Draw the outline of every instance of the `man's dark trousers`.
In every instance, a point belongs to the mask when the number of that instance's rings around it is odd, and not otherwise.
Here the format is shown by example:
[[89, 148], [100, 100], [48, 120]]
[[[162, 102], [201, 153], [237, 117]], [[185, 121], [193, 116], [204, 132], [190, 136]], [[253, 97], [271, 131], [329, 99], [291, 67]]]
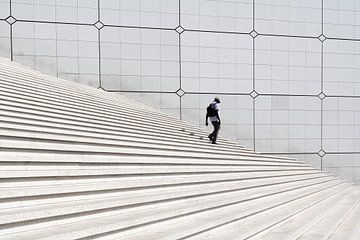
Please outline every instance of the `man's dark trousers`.
[[212, 143], [216, 143], [218, 132], [220, 128], [220, 122], [217, 121], [213, 121], [211, 122], [214, 128], [213, 132], [208, 136]]

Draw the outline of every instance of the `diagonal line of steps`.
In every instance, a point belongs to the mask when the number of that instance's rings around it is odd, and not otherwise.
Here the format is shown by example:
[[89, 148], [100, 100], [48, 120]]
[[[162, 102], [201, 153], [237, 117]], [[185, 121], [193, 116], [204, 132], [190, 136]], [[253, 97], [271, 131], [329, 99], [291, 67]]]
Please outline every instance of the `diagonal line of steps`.
[[[92, 236], [91, 234], [99, 234], [102, 232], [122, 231], [136, 227], [170, 220], [204, 212], [208, 213], [216, 210], [223, 211], [228, 208], [233, 208], [242, 203], [273, 196], [283, 199], [289, 191], [301, 191], [305, 189], [310, 189], [318, 190], [341, 184], [341, 182], [330, 178], [321, 180], [312, 180], [301, 182], [288, 183], [280, 189], [276, 186], [269, 186], [263, 187], [261, 191], [252, 188], [238, 192], [233, 192], [210, 196], [205, 196], [192, 199], [184, 199], [175, 201], [171, 204], [162, 202], [160, 203], [117, 210], [85, 216], [78, 216], [64, 220], [56, 220], [43, 222], [36, 224], [30, 225], [28, 230], [37, 229], [41, 226], [43, 228], [51, 229], [51, 236], [49, 235], [49, 231], [45, 231], [41, 229], [37, 231], [35, 230], [30, 233], [37, 239], [46, 239], [47, 237], [54, 237], [64, 239], [69, 239]], [[11, 235], [8, 238], [6, 234], [10, 234], [17, 231], [16, 226], [0, 230], [0, 234], [4, 234], [3, 239], [10, 239]], [[84, 230], [80, 230], [79, 225], [85, 225], [91, 228]], [[16, 239], [22, 239], [21, 234], [16, 234]], [[20, 226], [25, 232], [28, 226]]]
[[[354, 203], [354, 202], [358, 203], [357, 200], [350, 197], [355, 189], [351, 188], [344, 193], [337, 195], [336, 201], [332, 201], [329, 203], [325, 201], [320, 204], [311, 207], [300, 213], [300, 214], [287, 219], [279, 224], [274, 226], [270, 228], [258, 235], [254, 235], [253, 237], [249, 237], [249, 239], [302, 239], [302, 235], [307, 233], [310, 229], [316, 227], [323, 221], [330, 223], [332, 214], [339, 214], [340, 209], [341, 214], [345, 212], [349, 206], [351, 207]], [[331, 231], [331, 225], [326, 225], [327, 231], [323, 232], [324, 233]], [[317, 235], [316, 238], [318, 239], [322, 239], [322, 236]]]
[[338, 221], [337, 225], [326, 237], [330, 240], [342, 240], [340, 239], [356, 240], [360, 239], [360, 210], [359, 193], [360, 195], [359, 189], [354, 190], [355, 193], [353, 197], [357, 199], [357, 204], [347, 211], [345, 216], [342, 219], [342, 221]]
[[[166, 140], [170, 142], [175, 141], [178, 143], [194, 143], [195, 146], [203, 142], [198, 139], [196, 141], [183, 137], [178, 137], [174, 135], [170, 135], [164, 132], [156, 132], [149, 130], [143, 133], [136, 129], [131, 128], [123, 127], [122, 128], [104, 125], [105, 124], [99, 125], [94, 123], [90, 123], [86, 121], [80, 123], [76, 121], [62, 118], [49, 118], [45, 114], [34, 116], [32, 116], [31, 113], [27, 113], [23, 111], [18, 111], [13, 108], [8, 110], [0, 109], [0, 118], [3, 119], [3, 123], [9, 122], [15, 124], [25, 124], [29, 123], [29, 126], [34, 125], [39, 126], [44, 126], [53, 128], [69, 130], [74, 131], [81, 131], [82, 133], [86, 133], [105, 134], [109, 137], [118, 136], [141, 137], [150, 140], [154, 139], [161, 140]], [[201, 146], [210, 146], [207, 144], [201, 144]], [[233, 149], [225, 147], [224, 150], [227, 149], [231, 150]], [[218, 148], [211, 146], [213, 150]]]
[[[195, 130], [195, 132], [199, 130], [193, 129], [195, 128], [187, 124], [185, 124], [186, 128], [190, 128], [192, 132], [193, 131]], [[33, 88], [33, 86], [32, 85], [37, 84], [38, 84], [38, 79], [35, 79], [37, 80], [31, 83], [33, 84], [30, 85], [27, 85], [28, 87]], [[104, 108], [106, 109], [109, 106], [105, 105], [103, 106], [100, 107], [102, 108], [98, 109], [103, 112]], [[17, 82], [22, 81], [21, 77], [20, 79], [17, 79], [15, 83], [14, 81], [14, 84], [20, 84]], [[67, 92], [62, 91], [61, 94], [61, 96], [65, 94], [66, 96]], [[79, 93], [77, 90], [76, 94], [76, 98], [78, 98]], [[112, 104], [111, 106], [116, 108], [114, 109], [116, 109], [119, 107]], [[88, 100], [83, 98], [81, 102], [84, 104], [84, 101]], [[157, 122], [159, 120], [159, 116], [157, 113], [157, 120], [156, 118]], [[175, 122], [174, 119], [170, 119], [172, 120], [172, 124]], [[73, 89], [66, 89], [69, 91], [73, 91]], [[43, 91], [48, 92], [48, 88]], [[43, 86], [41, 85], [36, 88], [40, 88]], [[44, 83], [47, 84], [48, 84], [48, 80]], [[66, 100], [67, 101], [69, 101], [68, 96]], [[146, 119], [150, 117], [148, 115], [147, 113], [147, 117]], [[49, 85], [49, 87], [54, 87], [51, 85]], [[63, 84], [61, 87], [64, 88]], [[96, 104], [99, 104], [97, 101]], [[25, 82], [25, 84], [27, 83], [29, 82]], [[183, 122], [180, 124], [184, 124]], [[24, 88], [24, 86], [21, 87]], [[169, 118], [169, 116], [166, 117]], [[7, 86], [9, 83], [6, 85]], [[54, 94], [53, 92], [52, 95]], [[126, 109], [126, 104], [125, 107]], [[117, 113], [116, 111], [115, 113]], [[123, 107], [122, 108], [123, 110]], [[143, 116], [143, 113], [142, 114]]]
[[[118, 147], [137, 147], [140, 149], [152, 149], [163, 150], [184, 151], [196, 153], [210, 153], [218, 155], [233, 157], [238, 157], [239, 153], [231, 151], [219, 150], [221, 151], [205, 147], [195, 149], [188, 145], [171, 144], [164, 142], [153, 142], [155, 141], [148, 142], [141, 140], [136, 139], [138, 138], [123, 137], [120, 139], [111, 139], [97, 138], [95, 143], [93, 139], [86, 136], [69, 133], [65, 133], [47, 130], [46, 131], [38, 130], [42, 127], [29, 127], [29, 129], [22, 127], [16, 127], [12, 124], [11, 129], [4, 124], [0, 129], [0, 135], [4, 140], [24, 139], [25, 142], [28, 138], [35, 141], [42, 141], [46, 140], [61, 141], [65, 144], [66, 143], [76, 142], [79, 144], [87, 144], [99, 146]], [[276, 157], [268, 158], [262, 155], [255, 156], [254, 154], [248, 155], [244, 153], [239, 156], [246, 157], [258, 157], [258, 158], [284, 162], [295, 162], [301, 165], [301, 162], [295, 161], [285, 161]]]
[[126, 138], [140, 138], [146, 141], [150, 141], [162, 143], [165, 142], [169, 144], [182, 144], [185, 146], [190, 146], [188, 145], [197, 146], [207, 149], [225, 150], [229, 151], [240, 152], [230, 147], [225, 146], [221, 148], [216, 146], [209, 146], [208, 142], [203, 141], [198, 139], [196, 141], [186, 138], [178, 138], [173, 136], [147, 133], [142, 133], [138, 130], [126, 129], [122, 129], [122, 132], [114, 132], [114, 131], [99, 129], [97, 125], [96, 128], [92, 128], [81, 125], [79, 126], [74, 126], [69, 124], [65, 125], [60, 123], [60, 120], [54, 121], [47, 120], [45, 121], [38, 119], [33, 119], [25, 117], [20, 117], [2, 116], [1, 113], [5, 112], [0, 110], [0, 120], [2, 126], [7, 128], [30, 129], [37, 129], [41, 130], [45, 129], [52, 132], [64, 133], [81, 135], [85, 136], [89, 138], [98, 139], [103, 139], [120, 140]]
[[160, 139], [147, 139], [141, 135], [133, 136], [129, 134], [116, 135], [113, 137], [107, 135], [101, 134], [91, 134], [81, 131], [69, 129], [60, 129], [46, 126], [46, 124], [37, 125], [25, 124], [23, 122], [19, 124], [15, 122], [7, 123], [0, 119], [1, 127], [2, 132], [18, 132], [18, 134], [13, 133], [14, 137], [16, 135], [22, 136], [22, 132], [25, 137], [27, 132], [37, 132], [40, 134], [49, 134], [67, 137], [78, 138], [84, 138], [92, 142], [113, 142], [113, 143], [125, 141], [125, 142], [144, 143], [148, 143], [156, 145], [192, 147], [198, 145], [198, 149], [217, 152], [222, 153], [229, 153], [238, 154], [243, 152], [236, 151], [222, 148], [215, 148], [206, 143], [201, 145], [196, 143], [192, 144], [190, 143], [179, 143], [179, 141], [173, 141], [166, 139], [158, 138]]
[[[96, 212], [113, 210], [116, 208], [122, 208], [140, 205], [143, 206], [147, 204], [154, 204], [162, 202], [168, 202], [185, 199], [190, 199], [202, 197], [243, 191], [249, 189], [261, 188], [276, 185], [284, 185], [288, 183], [301, 182], [308, 182], [314, 180], [330, 179], [324, 176], [300, 176], [289, 177], [283, 180], [280, 180], [276, 178], [272, 179], [246, 180], [229, 183], [214, 183], [174, 186], [169, 186], [165, 188], [165, 186], [147, 189], [124, 189], [116, 194], [112, 194], [112, 198], [98, 194], [96, 197], [90, 196], [86, 199], [79, 200], [72, 196], [71, 201], [65, 201], [64, 198], [56, 203], [24, 206], [13, 209], [10, 208], [0, 209], [0, 226], [9, 225], [12, 223], [26, 222], [27, 224], [31, 221], [36, 221], [36, 219], [50, 218], [58, 217], [65, 213], [65, 215], [80, 213], [84, 215], [86, 212], [91, 213]], [[86, 186], [76, 186], [80, 189], [84, 189]], [[115, 190], [115, 186], [112, 184], [112, 190]], [[35, 213], [36, 218], [33, 217]]]
[[78, 132], [83, 135], [95, 138], [104, 138], [113, 139], [124, 138], [124, 136], [141, 139], [145, 141], [166, 141], [170, 144], [179, 144], [197, 146], [208, 149], [219, 150], [221, 149], [241, 153], [230, 147], [225, 146], [220, 148], [216, 146], [209, 146], [208, 143], [198, 139], [195, 140], [184, 137], [178, 137], [164, 133], [154, 132], [148, 131], [144, 133], [136, 129], [128, 128], [124, 127], [120, 129], [115, 127], [103, 126], [86, 122], [80, 124], [73, 120], [53, 119], [46, 118], [46, 116], [38, 116], [34, 117], [27, 113], [12, 110], [8, 111], [2, 109], [0, 112], [0, 120], [3, 126], [7, 126], [12, 127], [16, 126], [20, 128], [28, 126], [29, 128], [42, 126], [47, 128], [48, 130], [69, 131], [74, 133]]
[[[87, 86], [87, 88], [81, 85], [71, 82], [67, 84], [72, 84], [76, 87], [79, 87], [80, 85], [80, 89], [85, 89], [83, 88], [88, 89], [89, 89]], [[193, 128], [193, 127], [187, 124], [185, 125], [188, 127]], [[110, 95], [105, 95], [103, 96], [102, 94], [102, 97], [106, 97], [104, 96], [108, 97]], [[61, 80], [66, 83], [68, 81]], [[45, 83], [48, 83], [48, 81], [47, 79]], [[54, 85], [55, 83], [57, 84], [59, 83], [55, 82], [54, 81]], [[58, 81], [59, 81], [59, 79], [55, 79]], [[174, 118], [170, 118], [173, 120], [174, 120]], [[61, 87], [63, 87], [62, 84]], [[92, 89], [91, 89], [92, 91], [94, 90]], [[76, 93], [78, 93], [77, 91]], [[169, 117], [168, 115], [167, 117]], [[184, 123], [183, 121], [182, 123]], [[227, 140], [226, 142], [228, 142]], [[38, 82], [38, 79], [37, 80]]]
[[[356, 207], [360, 205], [360, 197], [359, 192], [354, 191], [355, 189], [351, 187], [351, 191], [345, 194], [342, 194], [343, 199], [333, 204], [328, 206], [328, 211], [321, 217], [317, 218], [318, 221], [316, 221], [306, 229], [298, 234], [297, 233], [296, 239], [315, 239], [313, 238], [322, 239], [329, 239], [331, 235], [335, 233], [339, 226], [343, 224], [345, 220], [352, 212]], [[347, 237], [343, 233], [342, 236], [345, 239], [352, 239]]]
[[[0, 70], [6, 70], [0, 73], [2, 78], [10, 80], [15, 79], [21, 83], [26, 85], [27, 82], [31, 83], [30, 87], [33, 86], [39, 87], [41, 89], [52, 89], [61, 93], [67, 96], [76, 96], [76, 98], [80, 98], [85, 101], [92, 101], [96, 105], [103, 103], [109, 104], [114, 103], [128, 103], [128, 106], [132, 106], [132, 109], [139, 111], [139, 110], [158, 115], [158, 117], [168, 119], [169, 116], [159, 111], [144, 105], [131, 99], [115, 94], [104, 93], [93, 88], [70, 81], [55, 78], [41, 74], [34, 73], [33, 71], [22, 71], [22, 69], [15, 68], [11, 67], [3, 66]], [[23, 81], [25, 79], [28, 81]]]
[[[311, 204], [318, 204], [319, 202], [333, 198], [340, 192], [344, 191], [344, 184], [339, 185], [334, 185], [312, 191], [302, 192], [297, 192], [297, 194], [285, 196], [270, 196], [267, 200], [270, 204], [265, 206], [259, 201], [250, 202], [246, 205], [233, 210], [232, 212], [228, 211], [215, 212], [208, 216], [202, 216], [201, 214], [183, 218], [181, 222], [177, 222], [176, 225], [170, 222], [151, 225], [139, 228], [113, 234], [105, 234], [98, 239], [104, 240], [109, 239], [115, 240], [116, 239], [128, 240], [143, 239], [182, 239], [196, 240], [235, 239], [247, 239], [245, 234], [260, 228], [266, 224], [267, 220], [274, 221], [272, 214], [276, 213], [276, 217], [281, 219], [295, 211], [299, 211], [299, 207], [306, 208]], [[194, 225], [193, 222], [199, 222], [203, 225]], [[159, 230], [154, 232], [154, 228]]]
[[[323, 198], [322, 195], [311, 201], [303, 201], [294, 206], [290, 206], [279, 211], [269, 213], [261, 217], [261, 224], [259, 224], [259, 219], [254, 219], [253, 221], [249, 221], [239, 226], [233, 226], [239, 228], [240, 226], [243, 230], [245, 226], [245, 234], [241, 234], [235, 239], [272, 239], [277, 238], [282, 239], [299, 239], [296, 236], [299, 232], [304, 231], [320, 218], [321, 211], [327, 210], [328, 211], [332, 211], [333, 207], [340, 201], [345, 201], [349, 195], [353, 190], [353, 187], [349, 185], [347, 188], [343, 188], [342, 190], [337, 192], [329, 198]], [[299, 223], [304, 220], [303, 216], [308, 214], [312, 217], [307, 218], [307, 222], [300, 224], [295, 228], [294, 225], [286, 226], [292, 224], [292, 221]], [[275, 234], [267, 236], [267, 233], [271, 232], [274, 228], [277, 233]], [[293, 227], [294, 231], [289, 230], [291, 226]]]
[[[57, 152], [63, 151], [84, 153], [85, 152], [101, 152], [105, 154], [132, 154], [135, 150], [137, 155], [149, 155], [156, 156], [156, 155], [189, 157], [194, 156], [204, 158], [233, 159], [240, 159], [237, 154], [231, 154], [231, 152], [224, 154], [213, 152], [202, 151], [198, 149], [190, 149], [178, 147], [168, 148], [162, 146], [158, 146], [143, 144], [137, 144], [124, 142], [116, 144], [94, 143], [90, 141], [83, 142], [72, 140], [68, 140], [45, 137], [22, 137], [9, 134], [0, 134], [1, 137], [0, 146], [4, 150], [8, 149], [31, 150], [29, 149], [38, 150], [45, 150]], [[261, 155], [250, 155], [259, 158], [265, 158]], [[274, 161], [283, 161], [273, 157]], [[247, 156], [246, 154], [242, 154], [242, 158]], [[250, 156], [249, 159], [253, 159]]]
[[54, 131], [51, 131], [51, 129], [38, 129], [42, 127], [18, 127], [13, 124], [7, 128], [6, 124], [2, 124], [0, 128], [0, 135], [4, 137], [25, 137], [41, 139], [47, 139], [51, 138], [56, 140], [71, 141], [76, 141], [80, 143], [88, 143], [101, 145], [118, 146], [129, 146], [149, 148], [155, 149], [176, 150], [198, 152], [212, 152], [215, 154], [220, 154], [237, 156], [239, 153], [222, 149], [218, 150], [207, 146], [199, 148], [194, 149], [190, 144], [183, 144], [173, 143], [163, 140], [153, 140], [147, 141], [144, 139], [129, 137], [120, 137], [116, 139], [110, 139], [94, 137], [92, 138], [82, 134], [77, 135], [70, 131], [66, 133]]
[[[348, 194], [353, 188], [349, 185], [345, 186], [342, 186], [340, 190], [334, 191], [321, 191], [314, 194], [308, 195], [303, 198], [299, 198], [293, 201], [287, 202], [286, 204], [282, 205], [280, 209], [276, 208], [273, 208], [255, 215], [251, 215], [246, 219], [242, 219], [225, 226], [221, 229], [214, 229], [210, 232], [206, 233], [211, 237], [206, 237], [205, 233], [194, 235], [188, 239], [217, 239], [221, 233], [227, 233], [222, 237], [231, 236], [233, 240], [258, 239], [268, 239], [261, 235], [258, 237], [259, 234], [278, 225], [280, 223], [298, 215], [315, 207], [319, 208], [331, 206], [344, 198], [343, 194]], [[292, 232], [285, 231], [284, 235], [276, 236], [270, 239], [296, 239], [288, 235]], [[300, 229], [303, 226], [299, 225]]]
[[[0, 103], [4, 110], [13, 110], [16, 108], [21, 109], [23, 113], [29, 113], [34, 114], [45, 117], [50, 117], [57, 118], [65, 120], [69, 120], [92, 123], [98, 125], [102, 125], [106, 126], [117, 127], [119, 131], [124, 125], [129, 127], [133, 129], [141, 130], [145, 130], [145, 126], [142, 125], [142, 123], [132, 123], [126, 120], [127, 119], [114, 121], [105, 117], [95, 117], [88, 114], [82, 113], [73, 113], [65, 109], [57, 109], [54, 107], [48, 108], [51, 106], [37, 106], [32, 101], [26, 102], [20, 102], [19, 100], [15, 100], [7, 99], [3, 101], [4, 97], [0, 97]], [[170, 129], [168, 129], [161, 125], [161, 127], [157, 125], [152, 126], [150, 125], [146, 125], [146, 130], [165, 132], [173, 134], [183, 135], [181, 132]]]
[[[263, 172], [253, 173], [240, 173], [214, 174], [178, 175], [174, 174], [158, 177], [151, 176], [133, 177], [121, 177], [103, 178], [100, 183], [98, 178], [83, 178], [79, 179], [75, 178], [65, 179], [47, 179], [36, 183], [28, 182], [25, 185], [24, 182], [8, 182], [0, 185], [3, 192], [0, 199], [2, 204], [0, 209], [5, 209], [14, 206], [26, 206], [35, 203], [48, 203], [57, 202], [56, 198], [65, 201], [69, 196], [71, 200], [75, 196], [82, 199], [87, 199], [91, 194], [95, 197], [102, 196], [112, 196], [125, 191], [179, 187], [193, 186], [197, 186], [201, 185], [208, 186], [212, 184], [240, 184], [236, 187], [246, 184], [250, 185], [255, 183], [276, 184], [283, 182], [287, 179], [294, 181], [300, 179], [313, 179], [326, 177], [320, 172], [303, 173], [294, 171], [291, 171], [280, 174], [275, 172], [261, 173]], [[27, 202], [20, 202], [26, 198]]]
[[103, 154], [100, 158], [98, 153], [88, 153], [80, 155], [74, 155], [67, 152], [48, 153], [45, 151], [39, 150], [15, 152], [2, 149], [0, 150], [2, 158], [0, 162], [1, 165], [37, 164], [40, 165], [53, 164], [51, 165], [61, 164], [65, 166], [91, 165], [95, 166], [96, 165], [113, 166], [127, 164], [148, 164], [155, 165], [162, 164], [189, 165], [208, 166], [206, 165], [215, 166], [271, 166], [304, 167], [308, 167], [311, 165], [290, 161], [291, 162], [282, 161], [278, 161], [270, 159], [262, 159], [260, 155], [258, 158], [247, 158], [240, 155], [237, 159], [212, 157], [206, 158], [202, 158], [195, 156], [186, 157], [175, 156], [171, 157], [158, 155], [159, 156], [152, 155], [150, 159], [148, 155], [132, 154], [125, 155], [123, 154], [107, 155]]

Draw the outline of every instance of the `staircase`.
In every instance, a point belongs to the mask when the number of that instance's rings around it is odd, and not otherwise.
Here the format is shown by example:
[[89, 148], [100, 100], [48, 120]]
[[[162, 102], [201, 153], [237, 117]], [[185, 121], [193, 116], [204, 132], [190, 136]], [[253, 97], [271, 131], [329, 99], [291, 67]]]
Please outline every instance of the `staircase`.
[[220, 138], [217, 145], [209, 144], [206, 132], [128, 98], [46, 75], [5, 59], [0, 59], [0, 240], [77, 239], [132, 239], [136, 240], [183, 239], [210, 239], [217, 240], [240, 239], [360, 239], [360, 193], [359, 188], [294, 159], [258, 154], [237, 144]]

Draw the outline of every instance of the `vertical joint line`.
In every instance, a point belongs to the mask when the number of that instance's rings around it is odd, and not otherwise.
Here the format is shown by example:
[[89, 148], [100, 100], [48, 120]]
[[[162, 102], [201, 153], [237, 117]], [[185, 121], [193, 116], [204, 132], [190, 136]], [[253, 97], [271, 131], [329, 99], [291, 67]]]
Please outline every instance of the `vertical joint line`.
[[98, 69], [99, 87], [102, 87], [102, 80], [101, 75], [102, 71], [101, 66], [101, 36], [100, 29], [98, 29], [98, 66], [99, 64]]
[[320, 125], [321, 123], [320, 130], [321, 130], [320, 134], [321, 142], [320, 140], [321, 145], [321, 149], [323, 149], [323, 99], [321, 99], [321, 106], [320, 113], [321, 115], [320, 122], [321, 120]]
[[13, 25], [10, 25], [10, 40], [9, 38], [10, 44], [10, 60], [13, 61], [13, 54], [14, 56], [13, 51]]
[[[58, 62], [59, 64], [58, 49], [58, 28], [57, 26], [59, 25], [55, 24], [55, 47], [56, 63], [56, 77], [59, 78], [59, 66]], [[56, 12], [55, 14], [55, 19], [56, 17]]]
[[253, 91], [256, 91], [255, 86], [256, 88], [255, 81], [255, 68], [256, 70], [255, 61], [255, 38], [253, 38], [252, 55], [252, 79]]
[[320, 166], [320, 171], [323, 171], [323, 157], [321, 157]]
[[178, 3], [178, 9], [179, 7], [178, 11], [179, 15], [178, 16], [178, 25], [181, 26], [181, 0], [179, 0]]
[[252, 8], [253, 12], [252, 10], [253, 17], [252, 15], [252, 21], [253, 29], [251, 30], [255, 30], [255, 0], [253, 0], [252, 3], [253, 7], [252, 5], [253, 10]]
[[98, 0], [98, 20], [99, 22], [101, 17], [100, 12], [100, 0]]
[[[10, 44], [10, 60], [13, 61], [13, 26], [11, 23], [10, 28], [10, 40], [9, 38]], [[9, 12], [12, 17], [12, 0], [10, 0], [9, 3]]]
[[12, 15], [12, 0], [9, 1], [9, 7], [11, 17]]
[[179, 49], [178, 49], [179, 51], [179, 87], [182, 88], [182, 59], [181, 54], [182, 56], [181, 47], [181, 34], [179, 34], [179, 40], [178, 38], [179, 42], [179, 47], [178, 45]]
[[324, 92], [324, 42], [321, 42], [321, 92]]
[[[98, 79], [99, 87], [103, 88], [102, 87], [102, 77], [101, 60], [101, 34], [100, 30], [102, 29], [98, 29]], [[98, 6], [97, 7], [98, 21], [101, 21], [101, 17], [100, 12], [101, 14], [100, 7], [100, 0], [97, 1]]]
[[[179, 88], [182, 89], [182, 66], [181, 49], [181, 34], [179, 34], [178, 43], [179, 65]], [[179, 0], [178, 3], [178, 14], [179, 12], [178, 19], [178, 25], [181, 26], [181, 0]], [[180, 120], [183, 120], [182, 113], [183, 109], [182, 108], [182, 97], [179, 97], [179, 114]]]
[[321, 0], [321, 33], [324, 34], [324, 0]]
[[179, 97], [179, 114], [180, 120], [183, 120], [182, 115], [182, 97]]
[[256, 139], [255, 135], [256, 127], [255, 127], [256, 125], [255, 116], [256, 118], [255, 114], [256, 116], [255, 111], [255, 98], [253, 98], [253, 150], [256, 151]]

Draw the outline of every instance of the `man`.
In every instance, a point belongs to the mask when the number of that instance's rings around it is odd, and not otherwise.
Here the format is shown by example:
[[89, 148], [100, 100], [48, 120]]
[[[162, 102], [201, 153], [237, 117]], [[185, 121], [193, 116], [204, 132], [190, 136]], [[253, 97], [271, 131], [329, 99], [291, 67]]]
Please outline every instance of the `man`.
[[220, 100], [219, 98], [215, 98], [213, 102], [208, 106], [207, 111], [206, 117], [206, 121], [205, 125], [208, 126], [208, 118], [210, 118], [210, 120], [214, 128], [213, 132], [208, 136], [212, 144], [216, 144], [217, 137], [220, 127], [221, 123], [219, 115], [219, 108]]

